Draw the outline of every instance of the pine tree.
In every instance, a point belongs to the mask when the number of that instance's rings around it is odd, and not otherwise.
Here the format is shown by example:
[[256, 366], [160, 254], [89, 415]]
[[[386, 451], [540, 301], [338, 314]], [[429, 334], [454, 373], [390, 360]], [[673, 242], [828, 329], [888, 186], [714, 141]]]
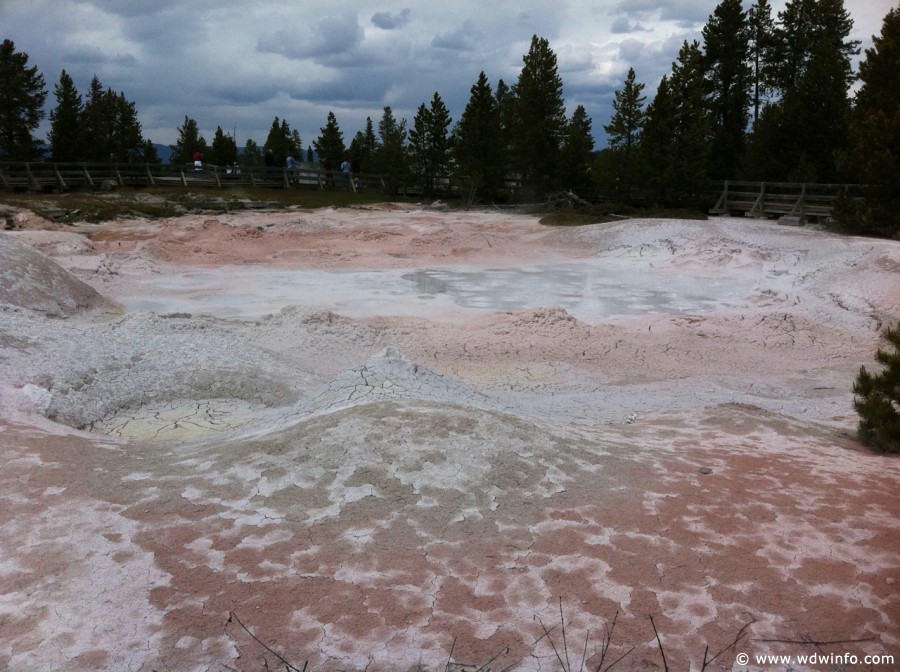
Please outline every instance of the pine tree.
[[160, 164], [161, 161], [158, 155], [156, 147], [150, 139], [145, 139], [141, 155], [142, 161], [151, 164]]
[[629, 68], [622, 90], [616, 90], [613, 105], [614, 113], [609, 124], [603, 127], [608, 136], [609, 151], [607, 158], [613, 164], [609, 171], [616, 176], [616, 182], [609, 186], [621, 197], [629, 198], [634, 187], [637, 175], [637, 153], [641, 139], [641, 135], [646, 119], [644, 104], [646, 98], [642, 93], [646, 85], [636, 81], [636, 75], [633, 68]]
[[217, 126], [210, 149], [209, 161], [216, 166], [230, 166], [236, 163], [237, 159], [237, 148], [235, 139], [231, 136], [225, 134], [220, 126]]
[[594, 199], [597, 190], [592, 172], [594, 141], [592, 134], [592, 121], [582, 105], [578, 105], [567, 126], [567, 132], [561, 152], [561, 169], [559, 179], [560, 183], [563, 187], [584, 199]]
[[851, 60], [859, 51], [859, 42], [847, 39], [854, 23], [840, 0], [790, 0], [778, 17], [772, 52], [772, 87], [775, 97], [762, 111], [752, 135], [746, 163], [748, 176], [755, 179], [832, 182], [844, 181], [834, 159], [846, 143], [849, 109], [848, 89], [854, 79]]
[[373, 159], [377, 141], [375, 136], [373, 123], [370, 117], [367, 117], [366, 122], [365, 131], [358, 131], [351, 142], [347, 152], [351, 166], [351, 170], [355, 173], [369, 173], [373, 171]]
[[652, 194], [658, 204], [663, 205], [668, 204], [671, 187], [671, 174], [673, 167], [671, 146], [673, 141], [675, 125], [675, 102], [672, 95], [668, 75], [664, 75], [661, 79], [654, 97], [647, 108], [646, 117], [639, 148], [641, 182]]
[[762, 106], [759, 118], [748, 141], [743, 161], [742, 173], [750, 179], [764, 181], [785, 181], [792, 165], [792, 159], [788, 152], [783, 150], [793, 143], [784, 122], [784, 111], [782, 102], [769, 102]]
[[22, 52], [16, 52], [14, 42], [6, 38], [0, 45], [0, 158], [16, 161], [32, 160], [39, 155], [38, 144], [32, 134], [44, 117], [43, 106], [47, 95], [43, 75], [39, 73], [37, 67], [28, 67], [28, 55]]
[[243, 153], [240, 158], [240, 164], [245, 167], [256, 167], [262, 165], [263, 161], [263, 151], [255, 141], [251, 139], [248, 139], [245, 144]]
[[754, 127], [759, 120], [762, 103], [765, 97], [772, 88], [773, 84], [773, 69], [775, 65], [773, 50], [775, 43], [775, 25], [771, 12], [771, 6], [768, 0], [759, 0], [749, 9], [747, 18], [749, 38], [750, 60], [750, 66], [752, 74], [753, 120]]
[[434, 196], [436, 179], [446, 175], [450, 157], [450, 138], [448, 131], [451, 121], [449, 113], [438, 92], [435, 92], [429, 108], [424, 103], [418, 108], [409, 135], [409, 150], [413, 171], [422, 182], [425, 196]]
[[836, 162], [836, 156], [846, 145], [851, 107], [844, 75], [844, 62], [826, 41], [821, 41], [795, 84], [786, 94], [782, 102], [784, 112], [785, 138], [779, 152], [790, 157], [785, 163], [789, 170], [784, 179], [793, 182], [816, 182], [833, 183], [842, 181]]
[[706, 106], [710, 113], [711, 141], [709, 176], [714, 179], [733, 179], [738, 176], [738, 170], [744, 150], [749, 114], [748, 107], [750, 103], [752, 75], [748, 60], [750, 48], [746, 14], [742, 9], [740, 0], [722, 0], [708, 20], [702, 31], [704, 42], [702, 63], [705, 70], [705, 84]]
[[379, 141], [375, 151], [375, 165], [377, 170], [382, 173], [386, 189], [389, 194], [397, 194], [404, 183], [408, 173], [407, 150], [406, 146], [407, 134], [405, 118], [397, 121], [390, 106], [385, 106], [383, 110], [382, 118], [379, 123], [378, 131]]
[[546, 39], [533, 35], [528, 53], [523, 58], [524, 64], [517, 81], [511, 90], [511, 122], [510, 135], [513, 169], [521, 175], [526, 186], [531, 188], [538, 197], [547, 194], [556, 186], [555, 179], [558, 173], [559, 154], [567, 125], [563, 97], [563, 83], [558, 73], [557, 58]]
[[710, 117], [704, 98], [704, 70], [701, 51], [696, 41], [689, 43], [685, 41], [673, 66], [670, 83], [675, 103], [675, 135], [672, 147], [674, 162], [671, 185], [678, 203], [695, 206], [707, 189], [711, 130]]
[[136, 106], [134, 102], [127, 99], [123, 91], [117, 94], [109, 93], [110, 104], [114, 110], [114, 123], [112, 137], [113, 151], [120, 156], [127, 156], [132, 158], [139, 154], [141, 148], [144, 144], [144, 140]]
[[83, 145], [81, 133], [81, 119], [83, 111], [83, 105], [81, 97], [76, 88], [72, 79], [65, 70], [61, 70], [59, 82], [53, 90], [58, 105], [50, 114], [51, 127], [48, 138], [50, 146], [51, 157], [54, 161], [67, 162], [83, 160]]
[[642, 158], [649, 185], [654, 188], [660, 205], [697, 207], [709, 184], [707, 178], [709, 155], [710, 123], [704, 100], [704, 71], [699, 43], [685, 41], [668, 77], [662, 80], [655, 99], [648, 109], [648, 116], [642, 143]]
[[207, 146], [206, 140], [200, 135], [197, 123], [194, 119], [185, 116], [184, 122], [182, 126], [178, 128], [179, 136], [175, 145], [171, 146], [171, 155], [170, 160], [173, 165], [186, 164], [192, 162], [193, 155], [197, 150], [205, 154]]
[[329, 112], [327, 116], [326, 126], [319, 129], [321, 133], [317, 139], [313, 141], [313, 145], [320, 159], [327, 168], [332, 167], [337, 168], [343, 160], [345, 155], [346, 149], [341, 131], [336, 118], [333, 112]]
[[884, 331], [884, 336], [893, 348], [892, 352], [878, 348], [875, 359], [883, 367], [880, 373], [871, 374], [862, 366], [853, 387], [854, 397], [854, 407], [860, 417], [858, 432], [860, 439], [880, 453], [900, 453], [900, 324]]
[[479, 197], [496, 198], [503, 186], [505, 147], [503, 141], [500, 104], [492, 91], [486, 75], [482, 70], [470, 91], [470, 98], [453, 132], [453, 151], [457, 180], [466, 187], [466, 199], [470, 203]]
[[271, 154], [275, 166], [285, 166], [288, 155], [298, 159], [301, 149], [299, 134], [295, 135], [287, 121], [276, 116], [271, 126], [264, 145], [265, 155]]
[[512, 169], [511, 163], [512, 147], [511, 135], [513, 131], [514, 97], [508, 85], [507, 85], [501, 77], [496, 86], [495, 96], [500, 122], [500, 136], [497, 138], [504, 157], [504, 167], [506, 171]]
[[773, 52], [773, 78], [775, 87], [783, 97], [797, 82], [815, 56], [829, 49], [841, 63], [845, 89], [853, 83], [852, 58], [859, 54], [859, 41], [847, 39], [853, 27], [853, 20], [844, 7], [843, 0], [789, 0], [784, 10], [778, 14]]
[[880, 35], [874, 37], [873, 47], [866, 50], [865, 58], [859, 65], [859, 75], [862, 85], [857, 93], [849, 127], [849, 147], [842, 153], [841, 163], [850, 174], [855, 182], [866, 185], [863, 206], [845, 210], [841, 215], [844, 225], [853, 232], [900, 238], [900, 17], [900, 8], [894, 8], [885, 16]]
[[354, 173], [369, 173], [374, 170], [373, 163], [377, 141], [374, 130], [374, 126], [371, 117], [367, 117], [366, 122], [365, 131], [358, 131], [351, 142], [348, 152], [349, 159], [351, 163], [351, 168]]
[[144, 142], [135, 104], [127, 99], [123, 93], [118, 93], [111, 89], [105, 89], [96, 74], [92, 79], [82, 114], [81, 133], [85, 160], [99, 162], [111, 159], [120, 160], [127, 156], [132, 156], [140, 150]]
[[97, 162], [105, 162], [109, 156], [111, 150], [107, 148], [104, 139], [103, 98], [105, 92], [102, 84], [98, 76], [94, 75], [91, 80], [84, 102], [81, 118], [81, 141], [84, 152], [83, 160]]

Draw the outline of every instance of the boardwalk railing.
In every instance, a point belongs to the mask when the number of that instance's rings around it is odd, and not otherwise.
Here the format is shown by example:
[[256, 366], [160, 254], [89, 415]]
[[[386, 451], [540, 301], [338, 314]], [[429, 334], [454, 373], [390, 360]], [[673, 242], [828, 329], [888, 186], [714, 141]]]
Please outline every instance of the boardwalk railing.
[[860, 185], [734, 181], [725, 181], [715, 206], [710, 210], [710, 214], [726, 214], [765, 218], [772, 217], [795, 218], [799, 221], [828, 219], [832, 214], [835, 200], [843, 191], [851, 198], [860, 197]]
[[380, 188], [385, 185], [380, 175], [346, 173], [314, 167], [283, 168], [269, 167], [224, 167], [206, 164], [198, 168], [191, 164], [187, 165], [94, 163], [0, 162], [0, 189], [26, 191], [66, 190], [80, 187], [95, 188], [122, 186], [170, 186], [227, 188], [244, 186], [282, 188], [343, 188], [353, 190]]

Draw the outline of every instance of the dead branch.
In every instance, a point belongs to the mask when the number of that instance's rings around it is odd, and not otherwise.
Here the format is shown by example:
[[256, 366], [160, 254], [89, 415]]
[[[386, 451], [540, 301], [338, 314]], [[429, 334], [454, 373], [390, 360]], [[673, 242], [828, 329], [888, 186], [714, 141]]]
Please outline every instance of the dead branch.
[[610, 672], [608, 671], [633, 651], [635, 647], [633, 646], [627, 651], [605, 668], [602, 667], [610, 647], [612, 637], [618, 618], [619, 610], [617, 610], [611, 625], [606, 623], [606, 634], [601, 649], [601, 654], [600, 661], [595, 672]]
[[708, 645], [706, 648], [704, 655], [704, 661], [700, 672], [704, 672], [709, 664], [713, 662], [726, 651], [736, 646], [741, 639], [745, 636], [745, 632], [755, 621], [755, 619], [745, 624], [738, 632], [735, 638], [732, 642], [722, 649], [714, 656], [708, 660], [707, 659]]
[[651, 622], [652, 627], [657, 640], [659, 649], [661, 654], [664, 666], [664, 672], [669, 672], [669, 670], [666, 659], [663, 646], [657, 629], [653, 618], [652, 614], [649, 614], [649, 618]]
[[232, 619], [238, 623], [242, 629], [250, 635], [253, 640], [254, 640], [283, 663], [284, 663], [289, 672], [305, 672], [308, 665], [308, 660], [304, 662], [302, 670], [299, 669], [290, 664], [287, 660], [263, 642], [253, 633], [248, 629], [234, 612], [230, 611], [227, 623], [231, 623]]

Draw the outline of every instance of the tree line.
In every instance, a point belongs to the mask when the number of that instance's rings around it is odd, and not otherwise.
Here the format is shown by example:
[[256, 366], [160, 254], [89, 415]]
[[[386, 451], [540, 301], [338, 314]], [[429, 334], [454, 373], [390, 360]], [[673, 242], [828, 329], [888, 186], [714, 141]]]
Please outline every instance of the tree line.
[[[419, 106], [410, 124], [385, 106], [377, 126], [370, 117], [347, 145], [335, 115], [330, 111], [318, 137], [304, 149], [299, 133], [277, 115], [262, 147], [249, 139], [239, 153], [235, 138], [218, 127], [210, 145], [199, 133], [196, 121], [186, 115], [172, 152], [172, 162], [187, 162], [197, 150], [212, 164], [284, 165], [288, 156], [300, 161], [317, 159], [335, 167], [348, 160], [356, 172], [381, 172], [390, 191], [412, 176], [429, 195], [435, 193], [441, 180], [450, 176], [468, 201], [503, 199], [506, 179], [516, 178], [523, 198], [542, 198], [557, 190], [569, 190], [588, 200], [603, 198], [666, 207], [703, 207], [711, 181], [729, 179], [866, 184], [866, 205], [845, 202], [842, 213], [850, 230], [892, 236], [900, 230], [897, 210], [899, 137], [900, 9], [890, 10], [856, 74], [851, 60], [859, 54], [859, 42], [849, 38], [854, 23], [841, 0], [790, 0], [776, 17], [768, 0], [756, 0], [746, 11], [739, 0], [722, 0], [709, 17], [699, 40], [685, 41], [651, 100], [632, 67], [615, 95], [611, 120], [605, 127], [609, 147], [595, 152], [591, 118], [582, 105], [567, 116], [556, 56], [546, 39], [534, 35], [516, 82], [508, 86], [501, 78], [493, 88], [483, 71], [471, 87], [469, 101], [455, 125], [439, 93]], [[57, 105], [50, 114], [49, 153], [52, 160], [105, 160], [109, 156], [157, 160], [151, 141], [143, 139], [136, 109], [123, 93], [104, 88], [95, 75], [83, 101], [64, 69], [54, 90]], [[40, 147], [31, 134], [42, 118], [46, 93], [43, 77], [7, 39], [0, 48], [0, 156], [10, 159], [35, 158]]]

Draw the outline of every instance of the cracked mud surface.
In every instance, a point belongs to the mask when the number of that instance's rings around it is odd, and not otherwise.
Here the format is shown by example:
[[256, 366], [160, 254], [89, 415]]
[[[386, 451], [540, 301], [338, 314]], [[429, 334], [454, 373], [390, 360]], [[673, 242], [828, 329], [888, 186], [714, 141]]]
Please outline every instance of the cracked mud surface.
[[596, 668], [606, 626], [619, 612], [606, 664], [635, 647], [615, 669], [664, 669], [648, 615], [652, 613], [671, 669], [700, 668], [707, 644], [711, 654], [727, 646], [748, 621], [748, 637], [706, 669], [736, 669], [735, 652], [802, 654], [811, 647], [763, 640], [861, 641], [824, 647], [826, 652], [900, 655], [900, 461], [868, 453], [856, 441], [850, 387], [860, 364], [871, 368], [881, 329], [900, 318], [900, 243], [837, 236], [755, 220], [635, 221], [565, 229], [543, 228], [531, 217], [494, 213], [433, 212], [386, 206], [368, 209], [277, 212], [128, 221], [51, 231], [40, 224], [0, 238], [0, 668], [14, 670], [265, 670], [284, 666], [239, 624], [296, 667], [323, 670], [456, 669], [490, 663], [490, 669], [560, 670], [542, 623], [561, 647], [560, 600], [574, 669], [589, 633], [586, 668]]

